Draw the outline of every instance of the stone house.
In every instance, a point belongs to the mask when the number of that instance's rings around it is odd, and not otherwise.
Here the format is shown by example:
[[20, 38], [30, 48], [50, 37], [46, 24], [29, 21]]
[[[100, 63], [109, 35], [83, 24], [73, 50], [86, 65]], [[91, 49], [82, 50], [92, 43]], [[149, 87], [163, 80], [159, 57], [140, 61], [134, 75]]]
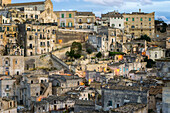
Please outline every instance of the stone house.
[[158, 113], [161, 113], [162, 105], [162, 93], [163, 87], [161, 86], [157, 86], [155, 87], [150, 87], [149, 91], [148, 104], [148, 109]]
[[75, 27], [76, 29], [80, 29], [81, 31], [81, 29], [92, 30], [94, 29], [95, 18], [95, 14], [92, 12], [76, 12], [75, 19]]
[[27, 74], [22, 77], [16, 77], [17, 81], [15, 92], [16, 92], [17, 98], [16, 98], [18, 103], [25, 106], [29, 111], [31, 108], [31, 104], [36, 101], [40, 101], [44, 98], [48, 97], [48, 96], [52, 95], [52, 83], [50, 83], [48, 79], [48, 75], [42, 74]]
[[58, 27], [56, 25], [46, 24], [42, 25], [38, 24], [35, 25], [31, 24], [23, 24], [19, 25], [19, 27], [20, 34], [19, 35], [20, 39], [19, 41], [23, 46], [25, 50], [25, 56], [30, 56], [42, 54], [50, 52], [54, 50], [55, 50], [56, 35], [55, 34]]
[[50, 75], [50, 80], [52, 83], [52, 89], [53, 95], [60, 95], [68, 91], [75, 89], [81, 85], [82, 81], [83, 80], [79, 77], [74, 75], [73, 76], [61, 75], [52, 75], [51, 77]]
[[57, 16], [57, 20], [59, 28], [64, 29], [75, 29], [75, 20], [76, 12], [78, 11], [56, 11], [54, 12]]
[[140, 12], [124, 13], [123, 14], [124, 20], [125, 32], [130, 32], [128, 33], [132, 34], [132, 38], [140, 38], [141, 35], [145, 35], [145, 34], [152, 38], [154, 37], [155, 27], [155, 12], [149, 13], [142, 12], [140, 8], [139, 11]]
[[75, 99], [65, 96], [49, 96], [48, 98], [44, 98], [42, 101], [33, 103], [33, 105], [32, 112], [41, 113], [51, 112], [64, 111], [68, 110], [74, 107], [75, 101]]
[[78, 100], [75, 102], [74, 111], [75, 113], [84, 112], [90, 112], [94, 110], [95, 110], [95, 103], [93, 101], [87, 100]]
[[105, 14], [103, 14], [101, 15], [102, 19], [102, 25], [104, 25], [115, 28], [123, 29], [124, 27], [124, 19], [123, 15], [118, 12], [114, 11], [113, 12], [109, 12]]
[[148, 89], [144, 87], [139, 87], [123, 86], [111, 86], [107, 88], [103, 88], [102, 91], [102, 106], [104, 110], [104, 111], [108, 111], [111, 108], [117, 108], [122, 106], [128, 103], [136, 103], [147, 104]]
[[101, 81], [101, 77], [100, 72], [92, 71], [86, 71], [86, 78], [85, 76], [86, 80], [86, 82], [87, 80], [89, 84], [92, 82], [96, 81], [100, 82]]
[[15, 101], [8, 98], [0, 98], [0, 112], [3, 113], [17, 113], [17, 103]]
[[0, 56], [0, 74], [9, 75], [13, 76], [14, 75], [21, 75], [24, 71], [24, 56]]
[[136, 81], [145, 80], [147, 79], [147, 72], [143, 71], [131, 70], [128, 75], [127, 77], [132, 80], [138, 80]]
[[1, 88], [0, 93], [0, 97], [3, 97], [1, 98], [5, 97], [9, 97], [14, 98], [16, 96], [14, 91], [15, 87], [14, 89], [15, 85], [15, 81], [17, 80], [13, 79], [12, 78], [12, 77], [8, 78], [7, 78], [0, 80], [0, 90]]
[[149, 58], [155, 61], [155, 59], [165, 58], [165, 50], [159, 47], [151, 47], [150, 49], [149, 47], [146, 53], [146, 54], [148, 57]]

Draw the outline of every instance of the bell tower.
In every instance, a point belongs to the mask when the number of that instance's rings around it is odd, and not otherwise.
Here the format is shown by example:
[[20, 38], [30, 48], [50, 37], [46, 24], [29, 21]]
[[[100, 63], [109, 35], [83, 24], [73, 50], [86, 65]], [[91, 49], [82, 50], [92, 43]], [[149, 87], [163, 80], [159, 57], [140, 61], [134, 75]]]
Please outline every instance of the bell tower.
[[11, 4], [11, 0], [0, 0], [0, 4], [2, 7], [8, 5], [6, 4]]

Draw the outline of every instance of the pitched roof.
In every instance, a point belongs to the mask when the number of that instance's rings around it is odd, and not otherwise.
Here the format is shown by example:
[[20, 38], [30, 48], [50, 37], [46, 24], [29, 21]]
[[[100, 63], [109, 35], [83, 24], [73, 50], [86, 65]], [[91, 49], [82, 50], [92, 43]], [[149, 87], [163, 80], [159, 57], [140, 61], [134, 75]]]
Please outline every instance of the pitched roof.
[[45, 4], [45, 1], [41, 1], [43, 2], [31, 2], [23, 3], [19, 3], [7, 4], [7, 7], [18, 6], [23, 6], [34, 5], [38, 5]]

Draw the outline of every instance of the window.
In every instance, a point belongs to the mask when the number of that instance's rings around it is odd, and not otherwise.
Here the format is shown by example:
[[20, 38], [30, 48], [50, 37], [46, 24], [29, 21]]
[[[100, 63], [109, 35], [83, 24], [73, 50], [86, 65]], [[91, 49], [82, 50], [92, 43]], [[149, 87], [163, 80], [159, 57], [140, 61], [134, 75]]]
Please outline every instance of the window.
[[61, 27], [65, 27], [65, 23], [63, 22], [61, 22]]
[[155, 52], [155, 58], [157, 58], [157, 52]]
[[27, 31], [31, 31], [31, 30], [28, 26]]
[[87, 22], [90, 23], [90, 19], [88, 17]]
[[32, 44], [30, 44], [30, 49], [32, 49]]
[[33, 80], [31, 80], [31, 84], [33, 84]]
[[139, 19], [142, 21], [143, 21], [143, 18]]
[[121, 24], [119, 24], [119, 27], [121, 27]]
[[64, 18], [64, 14], [60, 15], [63, 17], [61, 18]]
[[1, 39], [3, 39], [3, 35], [1, 35]]
[[128, 18], [126, 18], [126, 21], [128, 21]]
[[80, 24], [82, 21], [82, 19], [79, 19]]
[[131, 26], [131, 28], [135, 28], [135, 26]]
[[108, 101], [108, 106], [112, 106], [112, 101]]
[[9, 31], [9, 27], [7, 27], [7, 31]]
[[17, 64], [17, 60], [16, 59], [15, 64]]
[[132, 21], [134, 21], [134, 18], [132, 18]]
[[35, 19], [38, 19], [38, 15], [35, 15]]
[[6, 61], [5, 64], [8, 64], [8, 61]]
[[149, 21], [151, 21], [151, 18], [149, 18]]
[[87, 29], [90, 29], [90, 26], [87, 26]]
[[115, 27], [115, 24], [112, 24], [112, 27]]
[[72, 18], [72, 14], [69, 14], [69, 18]]
[[72, 22], [69, 22], [68, 25], [70, 27], [72, 27]]
[[125, 66], [123, 69], [123, 72], [125, 72]]
[[12, 102], [10, 102], [10, 107], [12, 107]]
[[170, 43], [170, 38], [168, 42]]
[[9, 85], [6, 85], [7, 90], [9, 87]]
[[17, 71], [17, 75], [19, 75], [19, 71]]
[[48, 40], [47, 42], [47, 46], [50, 46], [50, 44]]
[[79, 26], [79, 29], [82, 29], [82, 26]]

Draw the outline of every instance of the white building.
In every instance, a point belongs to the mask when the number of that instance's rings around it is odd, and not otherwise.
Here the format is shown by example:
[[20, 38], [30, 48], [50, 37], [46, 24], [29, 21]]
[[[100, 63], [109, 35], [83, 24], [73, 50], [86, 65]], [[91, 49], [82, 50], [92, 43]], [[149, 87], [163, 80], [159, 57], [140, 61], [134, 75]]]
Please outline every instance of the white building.
[[157, 59], [164, 58], [165, 56], [165, 50], [159, 47], [152, 47], [148, 49], [146, 53], [146, 55], [147, 55], [149, 59], [151, 59], [155, 61]]

